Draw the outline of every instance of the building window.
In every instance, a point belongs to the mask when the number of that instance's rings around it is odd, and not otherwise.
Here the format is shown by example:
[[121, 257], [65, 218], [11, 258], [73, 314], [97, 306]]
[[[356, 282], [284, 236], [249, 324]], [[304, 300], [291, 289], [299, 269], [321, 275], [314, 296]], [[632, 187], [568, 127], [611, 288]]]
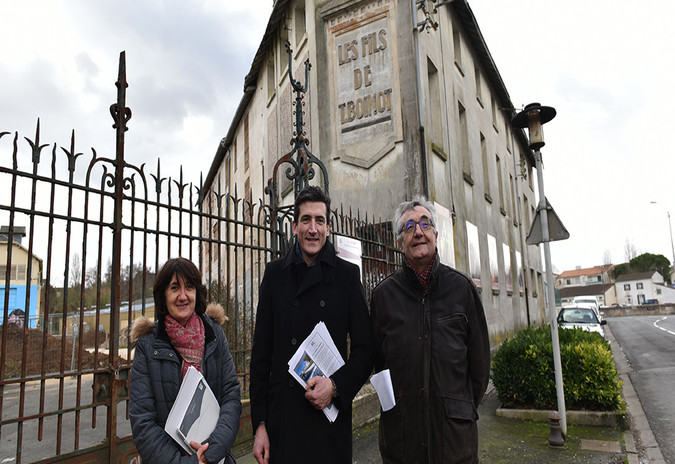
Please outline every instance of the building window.
[[270, 57], [267, 62], [266, 69], [268, 101], [274, 97], [276, 90], [276, 81], [274, 67], [274, 61], [273, 57]]
[[498, 184], [498, 191], [497, 193], [501, 212], [505, 213], [504, 197], [503, 190], [503, 182], [501, 162], [500, 157], [496, 154], [496, 164]]
[[249, 168], [249, 115], [248, 112], [244, 120], [244, 169], [246, 172]]
[[[216, 242], [220, 241], [220, 226], [218, 218], [214, 218], [214, 222], [212, 228], [212, 239], [216, 241]], [[218, 252], [218, 243], [212, 244], [213, 248], [213, 252], [211, 254], [211, 263], [217, 263], [219, 255]], [[213, 212], [215, 213], [219, 215], [219, 212]]]
[[643, 283], [636, 283], [636, 289], [639, 290], [643, 289]]
[[510, 173], [509, 175], [510, 195], [510, 204], [511, 212], [510, 216], [514, 219], [514, 224], [516, 219], [517, 214], [515, 202], [516, 197], [515, 194], [515, 186], [513, 177]]
[[630, 289], [630, 284], [624, 284], [624, 291], [630, 291], [631, 287]]
[[496, 132], [499, 132], [497, 116], [498, 112], [498, 108], [496, 100], [492, 97], [491, 102], [492, 116], [492, 120], [493, 128], [494, 128]]
[[661, 289], [659, 288], [656, 289], [656, 294], [659, 295], [661, 295]]
[[455, 64], [457, 68], [460, 72], [462, 76], [464, 76], [464, 72], [462, 64], [462, 60], [461, 39], [460, 33], [458, 29], [454, 28], [453, 31], [453, 36], [454, 58]]
[[571, 280], [569, 279], [567, 279], [566, 282], [567, 285], [571, 285]]
[[296, 47], [298, 47], [302, 40], [305, 34], [306, 30], [306, 26], [305, 7], [304, 3], [299, 3], [296, 7], [294, 17], [295, 35], [295, 39]]
[[225, 183], [226, 181], [225, 189], [226, 193], [230, 193], [232, 189], [231, 188], [231, 158], [230, 153], [228, 153], [225, 160]]
[[469, 148], [468, 133], [467, 118], [466, 111], [462, 104], [458, 101], [458, 111], [460, 138], [460, 148], [462, 155], [462, 167], [465, 178], [471, 179], [471, 157]]
[[288, 66], [288, 55], [286, 51], [285, 45], [289, 40], [288, 27], [285, 21], [282, 21], [278, 45], [278, 54], [280, 61], [280, 69], [281, 77], [287, 72]]
[[[10, 271], [10, 281], [21, 281], [26, 279], [26, 265], [21, 264], [19, 265], [12, 265]], [[7, 265], [0, 265], [0, 280], [3, 285], [6, 279], [7, 271]]]
[[245, 179], [245, 196], [244, 203], [245, 207], [244, 208], [245, 220], [252, 222], [253, 216], [253, 210], [252, 206], [253, 201], [252, 196], [252, 192], [250, 180], [250, 176]]
[[443, 134], [442, 127], [441, 104], [441, 100], [439, 78], [438, 70], [431, 60], [427, 59], [428, 80], [429, 96], [431, 112], [431, 122], [430, 126], [431, 132], [431, 141], [441, 148], [443, 147]]
[[476, 94], [476, 98], [481, 107], [483, 107], [482, 94], [482, 83], [480, 69], [476, 66], [474, 71], [475, 79]]
[[486, 144], [486, 140], [483, 134], [480, 132], [480, 141], [481, 151], [482, 165], [484, 186], [485, 198], [490, 202], [492, 202], [490, 187], [489, 171], [487, 149]]
[[238, 156], [237, 139], [236, 135], [235, 135], [233, 143], [234, 147], [234, 172], [236, 173], [238, 169]]

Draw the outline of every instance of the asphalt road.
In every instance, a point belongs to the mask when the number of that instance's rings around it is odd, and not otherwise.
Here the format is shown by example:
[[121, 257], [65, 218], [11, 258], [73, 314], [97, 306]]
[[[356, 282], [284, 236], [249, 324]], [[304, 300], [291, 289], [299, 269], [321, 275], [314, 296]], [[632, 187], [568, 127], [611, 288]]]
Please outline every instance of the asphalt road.
[[[62, 416], [60, 444], [58, 438], [59, 425], [56, 416], [45, 417], [41, 439], [38, 419], [27, 420], [19, 430], [16, 424], [2, 426], [0, 438], [0, 464], [15, 463], [17, 442], [20, 436], [22, 446], [21, 463], [28, 463], [56, 455], [58, 446], [61, 454], [74, 451], [76, 440], [79, 450], [101, 443], [105, 439], [107, 407], [97, 407], [96, 412], [96, 424], [93, 428], [92, 409], [88, 408], [79, 413], [79, 425], [75, 413], [66, 413]], [[78, 406], [77, 395], [77, 383], [75, 378], [68, 378], [64, 381], [63, 396], [60, 395], [59, 381], [48, 379], [45, 383], [45, 404], [44, 411], [54, 411], [60, 408], [71, 409]], [[6, 420], [19, 416], [20, 388], [16, 385], [4, 386], [2, 394], [3, 403], [1, 419]], [[33, 416], [40, 414], [40, 382], [27, 382], [24, 393], [24, 408], [22, 416]], [[82, 375], [79, 406], [91, 403], [93, 375]], [[129, 422], [125, 416], [126, 412], [125, 403], [119, 403], [118, 408], [118, 436], [122, 437], [131, 434]]]
[[629, 376], [642, 405], [645, 414], [666, 462], [675, 463], [675, 392], [675, 316], [630, 316], [626, 317], [607, 318], [610, 328], [632, 368]]

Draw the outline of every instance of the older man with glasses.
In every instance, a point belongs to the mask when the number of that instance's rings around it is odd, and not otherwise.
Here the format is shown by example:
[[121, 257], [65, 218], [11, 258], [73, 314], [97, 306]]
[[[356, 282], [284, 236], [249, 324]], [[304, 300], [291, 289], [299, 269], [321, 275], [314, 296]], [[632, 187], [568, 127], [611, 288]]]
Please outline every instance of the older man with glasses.
[[422, 197], [399, 205], [395, 213], [394, 224], [399, 244], [404, 252], [404, 265], [377, 286], [373, 293], [371, 304], [371, 316], [375, 354], [375, 371], [390, 370], [396, 402], [393, 408], [380, 414], [379, 445], [384, 464], [397, 463], [414, 464], [418, 463], [471, 464], [478, 463], [477, 408], [487, 388], [490, 365], [490, 348], [486, 321], [479, 294], [469, 278], [439, 261], [436, 245], [437, 236], [435, 207]]

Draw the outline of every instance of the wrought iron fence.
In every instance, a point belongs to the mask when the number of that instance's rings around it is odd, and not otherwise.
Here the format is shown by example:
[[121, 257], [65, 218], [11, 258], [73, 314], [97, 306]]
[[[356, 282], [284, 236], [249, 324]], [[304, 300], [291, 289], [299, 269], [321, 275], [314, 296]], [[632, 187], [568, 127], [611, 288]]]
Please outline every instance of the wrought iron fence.
[[[39, 119], [34, 138], [21, 138], [18, 134], [0, 133], [0, 217], [3, 227], [0, 238], [0, 262], [5, 268], [2, 277], [0, 347], [0, 461], [29, 462], [133, 462], [137, 457], [131, 438], [128, 417], [128, 373], [133, 353], [128, 352], [126, 333], [136, 317], [154, 317], [152, 286], [155, 273], [167, 258], [181, 255], [197, 263], [205, 278], [210, 299], [222, 304], [230, 321], [224, 326], [246, 397], [257, 292], [267, 262], [282, 255], [290, 242], [290, 208], [276, 207], [226, 191], [184, 181], [181, 171], [177, 178], [163, 177], [159, 160], [152, 173], [146, 165], [135, 166], [124, 159], [124, 133], [132, 113], [125, 105], [126, 73], [123, 53], [120, 58], [117, 102], [111, 109], [116, 126], [117, 146], [115, 157], [100, 156], [93, 148], [87, 156], [79, 152], [74, 131], [69, 147], [41, 144]], [[362, 276], [366, 293], [401, 263], [400, 251], [396, 248], [388, 221], [375, 221], [339, 208], [331, 213], [332, 235], [356, 238], [361, 247]]]

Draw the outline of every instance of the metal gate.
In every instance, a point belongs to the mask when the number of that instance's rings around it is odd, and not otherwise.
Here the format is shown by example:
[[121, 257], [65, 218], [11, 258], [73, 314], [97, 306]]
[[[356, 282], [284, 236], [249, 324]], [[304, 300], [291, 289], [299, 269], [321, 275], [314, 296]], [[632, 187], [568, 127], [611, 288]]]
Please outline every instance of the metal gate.
[[[128, 375], [132, 356], [127, 347], [128, 328], [138, 316], [154, 317], [152, 285], [156, 271], [168, 257], [183, 256], [195, 262], [203, 273], [211, 301], [221, 302], [229, 319], [225, 328], [242, 386], [242, 397], [247, 398], [249, 361], [258, 288], [266, 262], [282, 255], [290, 242], [289, 209], [276, 206], [276, 192], [269, 204], [215, 189], [205, 189], [182, 178], [162, 177], [160, 161], [152, 172], [144, 165], [137, 167], [124, 160], [124, 137], [132, 111], [126, 107], [126, 70], [124, 52], [120, 57], [117, 101], [111, 108], [117, 140], [115, 157], [79, 153], [74, 132], [69, 147], [42, 144], [38, 119], [34, 138], [21, 138], [17, 133], [0, 132], [0, 287], [0, 320], [0, 462], [98, 462], [125, 463], [140, 462], [132, 442], [128, 414]], [[400, 264], [400, 254], [393, 242], [389, 222], [373, 223], [340, 209], [331, 212], [332, 233], [357, 238], [361, 242], [364, 285], [367, 292]]]

